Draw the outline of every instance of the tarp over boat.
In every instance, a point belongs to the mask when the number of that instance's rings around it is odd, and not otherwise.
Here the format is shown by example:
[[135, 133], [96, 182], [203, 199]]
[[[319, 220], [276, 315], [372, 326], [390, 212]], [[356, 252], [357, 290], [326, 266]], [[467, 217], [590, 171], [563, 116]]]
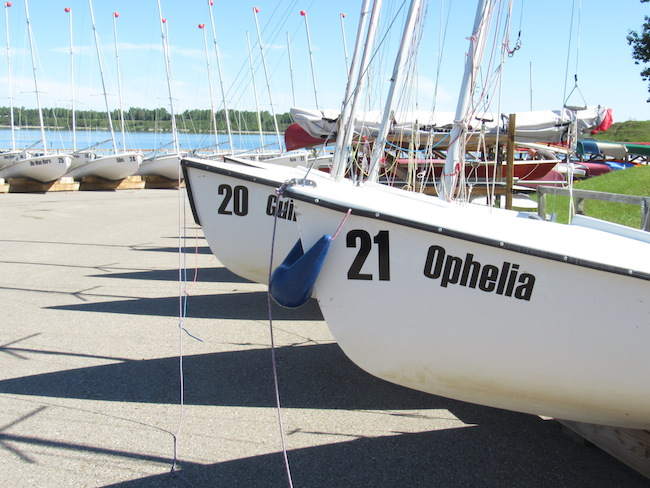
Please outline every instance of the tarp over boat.
[[[556, 110], [533, 111], [516, 113], [516, 124], [515, 139], [519, 142], [566, 142], [572, 113], [568, 109]], [[454, 114], [450, 112], [411, 111], [405, 112], [396, 111], [393, 117], [389, 137], [397, 135], [410, 136], [418, 132], [424, 137], [432, 133], [445, 134], [450, 132], [454, 121]], [[337, 133], [339, 112], [335, 110], [310, 110], [293, 107], [290, 111], [293, 120], [314, 139], [334, 141]], [[611, 109], [600, 106], [583, 109], [576, 112], [579, 135], [606, 130], [611, 124]], [[498, 132], [504, 135], [508, 132], [508, 116], [503, 114], [499, 117], [494, 114], [481, 114], [480, 118], [474, 118], [470, 123], [472, 131], [485, 130], [486, 137], [494, 137]], [[378, 132], [382, 116], [381, 111], [369, 111], [360, 113], [355, 122], [355, 132], [361, 136], [375, 137]]]

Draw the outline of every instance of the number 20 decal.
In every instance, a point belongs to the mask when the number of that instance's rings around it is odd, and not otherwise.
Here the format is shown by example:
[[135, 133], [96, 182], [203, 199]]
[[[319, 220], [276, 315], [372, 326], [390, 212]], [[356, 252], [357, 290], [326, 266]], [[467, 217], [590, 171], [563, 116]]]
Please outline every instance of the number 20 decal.
[[218, 195], [225, 195], [218, 210], [218, 214], [227, 215], [232, 215], [233, 213], [238, 216], [245, 216], [248, 212], [248, 191], [247, 187], [239, 185], [232, 187], [227, 184], [221, 184], [218, 188]]
[[360, 247], [357, 254], [348, 271], [347, 276], [349, 280], [373, 280], [374, 276], [370, 273], [361, 273], [361, 270], [365, 263], [372, 249], [373, 242], [378, 246], [378, 277], [381, 282], [390, 280], [389, 236], [388, 231], [380, 231], [372, 239], [368, 232], [364, 230], [352, 230], [347, 233], [346, 240], [347, 247], [352, 248]]

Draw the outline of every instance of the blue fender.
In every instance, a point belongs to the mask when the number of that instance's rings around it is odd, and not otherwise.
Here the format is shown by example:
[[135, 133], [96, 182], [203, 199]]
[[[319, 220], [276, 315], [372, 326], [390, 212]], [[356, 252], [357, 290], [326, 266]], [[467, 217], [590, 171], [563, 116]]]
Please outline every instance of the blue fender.
[[274, 301], [285, 308], [296, 308], [302, 306], [311, 297], [314, 284], [322, 267], [332, 240], [332, 235], [325, 235], [305, 253], [303, 249], [301, 240], [297, 241], [282, 263], [272, 273], [269, 287], [269, 291]]

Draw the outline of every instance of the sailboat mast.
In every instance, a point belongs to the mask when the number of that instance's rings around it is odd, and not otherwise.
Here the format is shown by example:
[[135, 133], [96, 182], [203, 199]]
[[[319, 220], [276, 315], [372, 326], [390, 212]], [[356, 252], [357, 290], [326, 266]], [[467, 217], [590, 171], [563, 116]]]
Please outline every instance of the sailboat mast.
[[294, 77], [292, 56], [289, 33], [287, 30], [286, 34], [287, 40], [287, 48], [289, 64], [292, 95], [293, 106], [296, 106]]
[[[345, 176], [348, 149], [352, 140], [354, 128], [354, 119], [361, 96], [362, 83], [366, 80], [366, 72], [371, 58], [370, 53], [373, 47], [383, 0], [374, 0], [368, 28], [364, 44], [363, 39], [370, 0], [364, 0], [361, 10], [356, 42], [348, 78], [345, 97], [342, 108], [340, 122], [336, 142], [331, 173], [338, 182]], [[362, 47], [363, 55], [356, 79], [354, 75], [357, 70]]]
[[95, 21], [92, 0], [88, 0], [95, 43], [99, 66], [105, 104], [110, 133], [114, 152], [117, 153], [117, 148], [109, 105], [108, 100], [108, 95], [106, 89], [104, 74], [101, 55], [101, 51]]
[[223, 77], [221, 66], [216, 34], [214, 19], [212, 10], [213, 0], [209, 0], [209, 7], [214, 47], [220, 81], [220, 85], [222, 94], [222, 101], [224, 108], [224, 112], [231, 153], [233, 153], [235, 148], [233, 144], [232, 131], [228, 107], [226, 100], [226, 93], [224, 88]]
[[118, 89], [119, 114], [120, 118], [120, 125], [122, 141], [122, 150], [126, 151], [125, 123], [123, 109], [123, 98], [121, 74], [121, 70], [119, 56], [118, 40], [116, 22], [119, 16], [119, 12], [113, 12], [113, 21], [114, 41], [116, 62]]
[[43, 146], [44, 154], [48, 154], [47, 143], [45, 133], [44, 124], [40, 94], [38, 87], [36, 62], [35, 57], [35, 50], [31, 26], [29, 13], [28, 0], [25, 0], [25, 6], [26, 18], [30, 48], [34, 79], [34, 83], [37, 102], [41, 135]]
[[266, 80], [267, 88], [275, 130], [279, 148], [282, 152], [282, 142], [280, 136], [275, 109], [273, 102], [268, 72], [264, 54], [264, 50], [262, 42], [258, 19], [257, 16], [259, 9], [258, 7], [253, 7], [255, 22], [258, 38], [258, 43], [260, 48], [261, 58]]
[[6, 38], [7, 67], [9, 94], [10, 115], [11, 137], [11, 150], [14, 151], [16, 150], [14, 121], [13, 100], [12, 82], [11, 63], [10, 38], [9, 31], [8, 8], [12, 6], [11, 2], [7, 1], [5, 4], [5, 16]]
[[161, 23], [161, 34], [163, 50], [165, 61], [169, 99], [172, 131], [174, 149], [175, 153], [179, 153], [180, 151], [174, 108], [173, 101], [173, 93], [171, 79], [171, 71], [170, 64], [169, 49], [166, 31], [166, 25], [167, 19], [162, 16], [162, 12], [160, 0], [157, 0], [157, 4]]
[[313, 57], [313, 52], [311, 44], [310, 33], [307, 14], [306, 10], [301, 10], [300, 14], [304, 17], [307, 39], [309, 53], [313, 85], [316, 107], [317, 110], [320, 110], [319, 106], [317, 84], [315, 74], [314, 62]]
[[450, 144], [447, 151], [441, 186], [438, 190], [438, 194], [447, 201], [452, 200], [461, 164], [461, 160], [465, 157], [463, 148], [465, 147], [463, 140], [465, 129], [465, 116], [469, 104], [474, 82], [480, 66], [478, 58], [486, 41], [486, 32], [490, 25], [486, 20], [492, 0], [480, 0], [478, 4], [468, 52], [466, 57], [465, 68], [452, 130], [450, 134]]
[[264, 147], [264, 137], [262, 127], [260, 110], [257, 90], [255, 80], [255, 73], [251, 47], [250, 38], [248, 31], [247, 30], [246, 34], [248, 46], [249, 60], [250, 67], [251, 71], [252, 81], [252, 85], [255, 101], [257, 119], [260, 139], [260, 148]]
[[350, 70], [348, 57], [348, 53], [346, 37], [344, 25], [344, 19], [346, 16], [346, 14], [341, 12], [340, 17], [341, 28], [342, 34], [342, 38], [344, 53], [346, 69], [346, 73], [349, 75], [349, 70]]
[[403, 75], [406, 53], [410, 48], [415, 30], [415, 26], [421, 5], [421, 0], [412, 0], [403, 35], [391, 78], [391, 83], [386, 102], [381, 123], [371, 158], [371, 166], [369, 172], [369, 181], [375, 181], [378, 179], [379, 167], [383, 157], [387, 137], [393, 113], [396, 90], [397, 86], [401, 86], [401, 82]]
[[204, 24], [199, 24], [198, 27], [202, 31], [204, 43], [208, 81], [208, 86], [210, 102], [210, 110], [212, 123], [214, 127], [215, 143], [215, 148], [218, 148], [219, 144], [217, 127], [216, 114], [215, 110], [212, 83], [212, 78], [210, 66], [209, 55], [207, 40], [207, 36], [204, 28]]
[[77, 148], [76, 127], [75, 100], [75, 92], [74, 69], [74, 61], [73, 38], [73, 30], [72, 9], [69, 7], [65, 7], [65, 12], [69, 14], [69, 25], [70, 53], [70, 57], [71, 101], [71, 108], [72, 140], [73, 152], [76, 152]]

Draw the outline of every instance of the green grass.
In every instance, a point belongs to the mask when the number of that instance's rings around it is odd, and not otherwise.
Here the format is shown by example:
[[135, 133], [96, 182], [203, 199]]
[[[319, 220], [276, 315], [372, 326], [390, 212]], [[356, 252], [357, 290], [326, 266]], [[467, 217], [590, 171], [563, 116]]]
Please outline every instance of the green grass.
[[602, 132], [590, 137], [600, 140], [623, 142], [645, 142], [650, 141], [650, 121], [627, 121], [623, 122], [615, 122], [607, 131]]
[[[650, 196], [650, 166], [640, 166], [618, 171], [574, 183], [576, 188], [580, 189], [639, 196]], [[636, 228], [640, 227], [642, 215], [640, 205], [621, 204], [588, 199], [585, 204], [585, 214], [589, 216]], [[557, 222], [567, 223], [568, 219], [569, 197], [547, 195], [546, 211], [550, 214], [555, 213]]]

